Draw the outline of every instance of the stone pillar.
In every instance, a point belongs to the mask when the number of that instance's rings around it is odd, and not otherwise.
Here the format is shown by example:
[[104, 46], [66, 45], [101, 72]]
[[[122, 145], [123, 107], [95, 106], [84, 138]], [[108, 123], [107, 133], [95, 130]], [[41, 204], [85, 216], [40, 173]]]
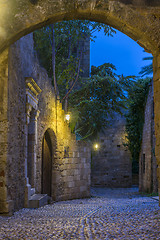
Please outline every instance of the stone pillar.
[[37, 97], [41, 90], [36, 83], [30, 76], [25, 79], [26, 83], [26, 151], [25, 156], [26, 154], [25, 161], [25, 177], [26, 181], [25, 194], [25, 207], [28, 207], [28, 202], [30, 198], [31, 194], [31, 184], [33, 188], [35, 186], [36, 166], [36, 154], [37, 134], [37, 119], [39, 115], [38, 106], [38, 99]]
[[27, 117], [26, 122], [26, 152], [25, 156], [26, 154], [25, 161], [25, 178], [27, 178], [28, 172], [27, 167], [27, 163], [28, 149], [28, 127], [30, 120], [30, 114], [32, 110], [32, 106], [31, 105], [27, 103], [26, 106], [26, 119]]
[[37, 120], [39, 113], [39, 111], [32, 109], [30, 118], [30, 122], [28, 126], [28, 174], [29, 182], [33, 188], [34, 186], [35, 188], [35, 184], [36, 168], [36, 154], [37, 136]]
[[30, 197], [31, 189], [31, 185], [29, 184], [28, 173], [27, 161], [28, 159], [28, 125], [30, 121], [30, 114], [32, 109], [32, 105], [28, 103], [26, 103], [26, 119], [25, 134], [26, 138], [25, 145], [26, 143], [25, 148], [25, 201], [24, 206], [27, 208], [29, 204], [28, 205], [28, 201]]
[[160, 196], [160, 53], [158, 53], [155, 57], [154, 55], [153, 65], [153, 69], [154, 73], [153, 77], [154, 83], [154, 101], [155, 123], [155, 129], [156, 143], [155, 152], [157, 163], [157, 172], [158, 182], [158, 186], [159, 198]]

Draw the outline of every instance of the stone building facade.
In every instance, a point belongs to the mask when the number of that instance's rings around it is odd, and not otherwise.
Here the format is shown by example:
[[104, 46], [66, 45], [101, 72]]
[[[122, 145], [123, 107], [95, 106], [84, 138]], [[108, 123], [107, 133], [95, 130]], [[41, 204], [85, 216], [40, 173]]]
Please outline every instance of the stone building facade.
[[128, 149], [125, 145], [126, 141], [125, 124], [125, 117], [124, 117], [117, 113], [115, 113], [113, 119], [109, 119], [109, 125], [104, 131], [104, 133], [101, 133], [99, 137], [99, 150], [93, 150], [92, 157], [91, 178], [91, 182], [93, 186], [119, 187], [131, 187], [132, 183], [132, 168], [131, 155]]
[[[16, 42], [10, 47], [9, 54], [8, 70], [9, 74], [8, 79], [8, 97], [5, 98], [8, 105], [7, 120], [7, 143], [6, 148], [7, 156], [6, 163], [7, 179], [5, 184], [7, 195], [7, 204], [6, 206], [0, 198], [0, 213], [8, 212], [12, 210], [16, 210], [25, 206], [30, 206], [30, 200], [33, 194], [46, 194], [56, 201], [77, 198], [90, 197], [90, 150], [87, 145], [76, 141], [75, 135], [71, 134], [68, 124], [65, 120], [65, 115], [60, 102], [55, 100], [54, 89], [46, 73], [45, 69], [41, 68], [34, 56], [33, 41], [33, 34], [30, 34]], [[3, 172], [1, 172], [1, 179], [3, 176]]]
[[154, 114], [154, 110], [153, 89], [153, 82], [150, 86], [145, 109], [145, 117], [144, 115], [145, 120], [143, 128], [142, 142], [140, 155], [139, 160], [139, 190], [142, 192], [152, 193], [157, 193], [158, 191], [157, 167], [157, 163], [155, 153], [155, 135]]
[[[9, 143], [8, 144], [9, 137], [8, 130], [14, 131], [16, 135], [15, 146], [18, 146], [17, 142], [19, 141], [21, 145], [21, 149], [25, 150], [26, 140], [20, 140], [25, 134], [24, 128], [19, 131], [18, 124], [12, 128], [7, 118], [12, 117], [8, 110], [10, 108], [8, 100], [8, 96], [12, 93], [14, 96], [14, 90], [19, 91], [18, 97], [14, 98], [10, 104], [16, 104], [20, 101], [19, 110], [24, 108], [21, 104], [21, 93], [26, 92], [26, 89], [19, 84], [19, 79], [14, 71], [13, 72], [14, 79], [12, 84], [13, 86], [13, 90], [9, 87], [11, 80], [8, 79], [8, 70], [9, 46], [22, 37], [39, 28], [58, 21], [73, 19], [88, 19], [88, 20], [101, 22], [109, 25], [119, 30], [130, 37], [146, 50], [148, 52], [152, 53], [153, 57], [153, 67], [154, 97], [155, 129], [156, 142], [155, 153], [158, 165], [157, 172], [159, 187], [159, 196], [160, 194], [160, 79], [160, 20], [160, 0], [104, 0], [100, 1], [90, 0], [67, 0], [53, 0], [55, 1], [46, 0], [37, 1], [16, 0], [10, 1], [1, 1], [0, 4], [0, 208], [8, 212], [9, 207], [11, 204], [11, 198], [7, 190], [8, 182], [8, 164], [12, 160], [9, 155], [8, 151], [14, 155], [14, 152], [21, 157], [23, 151], [16, 152], [16, 147], [12, 149], [8, 149]], [[10, 177], [17, 179], [15, 185], [15, 189], [19, 189], [24, 183], [18, 175], [14, 176], [12, 167], [10, 166], [11, 173]], [[12, 122], [22, 121], [24, 117], [19, 114], [17, 120], [13, 117]], [[24, 170], [24, 166], [22, 166], [20, 162], [19, 165], [13, 157], [16, 163], [15, 168]], [[16, 194], [21, 198], [21, 192], [18, 190]], [[19, 108], [17, 104], [15, 108]], [[27, 74], [27, 77], [32, 77]]]

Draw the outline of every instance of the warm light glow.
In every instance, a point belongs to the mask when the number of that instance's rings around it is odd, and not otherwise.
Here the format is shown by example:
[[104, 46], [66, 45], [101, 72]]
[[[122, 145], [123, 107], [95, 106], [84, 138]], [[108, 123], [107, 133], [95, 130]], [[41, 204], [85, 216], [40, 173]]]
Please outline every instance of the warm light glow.
[[95, 143], [97, 144], [94, 144], [94, 149], [97, 150], [99, 149], [99, 144]]
[[65, 120], [68, 121], [70, 120], [70, 114], [66, 114], [65, 116]]

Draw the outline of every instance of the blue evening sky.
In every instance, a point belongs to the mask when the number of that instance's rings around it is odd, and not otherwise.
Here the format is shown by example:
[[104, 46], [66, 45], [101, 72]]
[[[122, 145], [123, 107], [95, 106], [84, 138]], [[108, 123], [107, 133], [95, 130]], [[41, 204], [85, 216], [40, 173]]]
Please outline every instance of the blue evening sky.
[[104, 35], [103, 31], [98, 32], [96, 33], [97, 37], [95, 40], [95, 42], [91, 42], [91, 65], [99, 66], [100, 65], [106, 62], [109, 62], [115, 65], [117, 69], [117, 74], [124, 74], [125, 76], [130, 75], [135, 75], [137, 76], [141, 69], [141, 67], [147, 65], [151, 63], [151, 61], [147, 61], [141, 60], [145, 57], [152, 56], [151, 54], [144, 52], [143, 53], [143, 48], [139, 46], [136, 42], [124, 34], [116, 30], [116, 35], [115, 33], [113, 37], [108, 37]]

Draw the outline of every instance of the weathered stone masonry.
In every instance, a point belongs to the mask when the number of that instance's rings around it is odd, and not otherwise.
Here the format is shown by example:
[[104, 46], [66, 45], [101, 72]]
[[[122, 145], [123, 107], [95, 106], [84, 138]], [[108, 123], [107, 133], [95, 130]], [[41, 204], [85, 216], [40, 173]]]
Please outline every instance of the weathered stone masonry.
[[115, 113], [113, 119], [109, 119], [109, 125], [104, 131], [104, 133], [99, 134], [99, 144], [100, 146], [98, 150], [93, 151], [92, 157], [91, 180], [92, 185], [96, 186], [117, 187], [131, 187], [132, 183], [132, 167], [131, 156], [128, 148], [124, 145], [126, 142], [125, 122], [125, 118], [119, 114]]
[[[17, 107], [16, 103], [20, 102], [19, 108], [24, 109], [25, 104], [21, 105], [20, 96], [24, 94], [25, 90], [24, 86], [21, 88], [22, 83], [18, 84], [19, 78], [16, 77], [16, 74], [13, 70], [12, 89], [7, 90], [8, 85], [6, 72], [7, 66], [7, 57], [8, 59], [7, 49], [10, 45], [23, 36], [38, 28], [54, 22], [71, 19], [87, 19], [102, 22], [114, 27], [130, 37], [143, 47], [147, 51], [153, 54], [154, 58], [154, 91], [155, 113], [155, 126], [156, 146], [155, 150], [158, 167], [158, 172], [159, 192], [160, 194], [160, 109], [160, 49], [160, 20], [160, 4], [159, 0], [104, 0], [100, 1], [90, 0], [67, 0], [57, 0], [53, 1], [47, 0], [40, 0], [35, 2], [23, 0], [15, 0], [11, 1], [0, 1], [0, 50], [1, 54], [0, 58], [1, 74], [0, 78], [1, 90], [0, 100], [2, 104], [1, 110], [0, 141], [1, 145], [0, 156], [0, 199], [1, 201], [0, 208], [8, 212], [10, 196], [7, 189], [8, 184], [7, 171], [6, 167], [7, 163], [7, 158], [16, 163], [15, 168], [20, 169], [24, 172], [24, 167], [19, 160], [15, 161], [15, 158], [11, 159], [11, 152], [15, 152], [15, 155], [23, 156], [23, 151], [26, 145], [25, 140], [20, 141], [21, 152], [17, 153], [16, 151], [16, 147], [9, 149], [9, 156], [7, 150], [9, 136], [7, 135], [8, 125], [7, 113], [9, 112], [7, 108], [7, 94], [14, 94], [14, 89], [19, 88], [19, 93], [17, 98], [13, 99], [12, 105], [15, 104], [17, 110]], [[22, 134], [24, 140], [25, 132], [26, 130], [22, 128], [17, 132], [10, 124], [10, 128], [17, 136], [15, 146], [19, 146], [17, 143]], [[17, 118], [16, 124], [22, 119], [23, 123], [25, 120], [21, 114], [15, 114], [18, 116], [14, 118], [12, 120], [13, 124], [16, 118]], [[18, 189], [16, 193], [17, 186], [15, 185], [11, 192], [18, 197], [22, 196]], [[19, 183], [20, 188], [25, 185], [24, 181], [19, 177], [15, 176]], [[14, 174], [10, 174], [10, 178], [14, 179]], [[29, 60], [25, 68], [25, 72], [29, 64]], [[32, 77], [28, 72], [27, 77]]]
[[158, 55], [154, 57], [153, 64], [153, 69], [154, 73], [153, 78], [154, 84], [153, 82], [154, 90], [154, 102], [155, 124], [155, 131], [156, 143], [155, 152], [157, 163], [157, 173], [158, 183], [158, 187], [159, 197], [160, 195], [160, 104], [159, 106], [160, 100], [160, 54], [158, 54]]
[[[26, 184], [31, 184], [31, 187], [36, 189], [36, 193], [42, 193], [42, 143], [45, 132], [49, 131], [50, 136], [54, 135], [55, 139], [53, 143], [53, 149], [54, 149], [52, 165], [51, 197], [55, 200], [61, 200], [84, 197], [88, 197], [90, 194], [90, 153], [88, 146], [81, 146], [81, 143], [77, 143], [74, 135], [70, 131], [67, 124], [64, 120], [64, 112], [61, 103], [55, 101], [54, 90], [51, 81], [48, 77], [46, 71], [40, 67], [33, 54], [33, 35], [30, 34], [12, 45], [9, 51], [9, 68], [8, 95], [5, 100], [8, 100], [8, 118], [6, 121], [8, 125], [8, 141], [6, 141], [7, 152], [6, 155], [7, 172], [6, 177], [6, 184], [3, 179], [4, 172], [6, 174], [6, 169], [1, 171], [2, 184], [5, 186], [4, 193], [8, 199], [12, 201], [12, 206], [14, 210], [24, 207], [25, 199], [25, 194]], [[33, 104], [30, 99], [28, 103], [29, 94], [31, 98], [35, 97], [26, 91], [28, 85], [35, 91], [34, 87], [39, 88], [37, 99], [33, 99]], [[8, 209], [1, 205], [1, 212], [8, 212]], [[67, 154], [65, 154], [65, 148], [67, 148]], [[26, 174], [26, 167], [28, 170]]]
[[139, 190], [143, 192], [144, 192], [153, 193], [151, 192], [157, 193], [158, 191], [157, 170], [157, 163], [155, 153], [155, 135], [154, 116], [154, 112], [153, 91], [153, 84], [151, 84], [150, 87], [146, 103], [145, 111], [145, 115], [144, 117], [145, 119], [143, 129], [142, 142], [140, 155], [139, 160]]
[[12, 206], [12, 201], [9, 199], [7, 189], [7, 160], [8, 140], [8, 114], [7, 110], [8, 102], [8, 60], [7, 62], [8, 56], [8, 49], [1, 54], [0, 59], [0, 212], [4, 211], [7, 212], [11, 210]]

